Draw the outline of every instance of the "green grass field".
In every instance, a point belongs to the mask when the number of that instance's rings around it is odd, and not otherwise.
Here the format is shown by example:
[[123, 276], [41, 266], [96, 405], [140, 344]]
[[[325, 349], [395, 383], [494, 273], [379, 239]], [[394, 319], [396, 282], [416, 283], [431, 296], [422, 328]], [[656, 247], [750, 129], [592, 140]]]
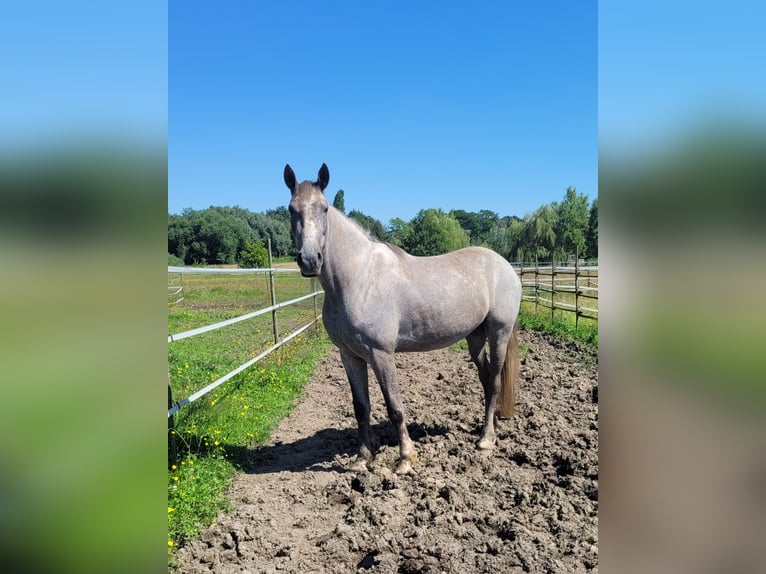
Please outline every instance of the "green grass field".
[[[311, 328], [300, 336], [198, 400], [180, 409], [174, 419], [175, 426], [168, 439], [175, 442], [176, 454], [169, 453], [168, 492], [168, 556], [171, 564], [177, 546], [207, 526], [218, 512], [228, 507], [225, 490], [241, 461], [242, 453], [249, 447], [267, 439], [272, 429], [293, 407], [312, 371], [315, 363], [330, 347], [322, 329]], [[174, 401], [183, 399], [273, 345], [272, 316], [268, 314], [211, 332], [170, 343], [168, 350], [169, 377]], [[238, 316], [271, 305], [267, 276], [213, 275], [183, 275], [183, 302], [168, 306], [168, 333], [176, 333]], [[310, 299], [277, 311], [278, 328], [281, 338], [313, 320], [315, 303]], [[311, 293], [311, 281], [296, 274], [275, 276], [277, 301], [281, 302]], [[319, 295], [317, 305], [321, 313], [322, 299]]]

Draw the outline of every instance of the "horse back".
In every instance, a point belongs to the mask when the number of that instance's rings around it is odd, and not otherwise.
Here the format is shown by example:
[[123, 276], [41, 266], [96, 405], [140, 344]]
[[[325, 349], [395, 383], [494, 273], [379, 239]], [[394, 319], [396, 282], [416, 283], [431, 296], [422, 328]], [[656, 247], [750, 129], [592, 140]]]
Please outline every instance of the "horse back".
[[417, 257], [395, 251], [382, 254], [377, 272], [380, 283], [379, 301], [390, 301], [387, 321], [397, 323], [387, 329], [397, 335], [396, 350], [429, 350], [447, 346], [462, 339], [488, 319], [494, 322], [514, 322], [516, 314], [513, 310], [514, 300], [517, 309], [520, 296], [520, 284], [514, 270], [506, 260], [491, 250], [479, 247], [470, 247], [442, 255], [430, 257]]

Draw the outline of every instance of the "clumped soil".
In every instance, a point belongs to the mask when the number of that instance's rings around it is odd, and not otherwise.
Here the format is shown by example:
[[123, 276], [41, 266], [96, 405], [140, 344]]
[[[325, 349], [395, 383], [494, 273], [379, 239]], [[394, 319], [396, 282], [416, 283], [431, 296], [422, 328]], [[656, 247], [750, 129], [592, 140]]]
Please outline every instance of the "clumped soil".
[[522, 359], [516, 416], [497, 425], [498, 445], [489, 455], [475, 449], [483, 418], [482, 387], [466, 351], [452, 350], [397, 355], [399, 381], [418, 458], [412, 475], [399, 476], [392, 473], [398, 458], [397, 436], [387, 419], [382, 396], [370, 372], [373, 426], [381, 445], [372, 473], [359, 474], [344, 471], [356, 451], [357, 434], [349, 387], [336, 348], [319, 363], [299, 405], [281, 424], [268, 443], [253, 449], [245, 472], [236, 477], [229, 493], [236, 510], [218, 516], [215, 525], [178, 550], [178, 571], [186, 573], [333, 573], [344, 572], [383, 573], [578, 572], [598, 570], [598, 383], [596, 354], [585, 346], [531, 331], [521, 331]]

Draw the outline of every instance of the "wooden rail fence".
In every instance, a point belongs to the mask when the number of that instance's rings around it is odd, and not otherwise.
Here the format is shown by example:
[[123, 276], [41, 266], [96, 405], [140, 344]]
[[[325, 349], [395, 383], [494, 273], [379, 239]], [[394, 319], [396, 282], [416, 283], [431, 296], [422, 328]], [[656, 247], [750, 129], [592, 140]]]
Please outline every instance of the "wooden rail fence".
[[514, 263], [513, 265], [522, 280], [522, 300], [534, 302], [536, 314], [540, 306], [549, 310], [552, 319], [556, 310], [574, 313], [576, 327], [579, 327], [579, 318], [598, 320], [598, 265], [581, 265], [579, 260], [575, 260], [573, 264], [561, 265], [550, 263]]

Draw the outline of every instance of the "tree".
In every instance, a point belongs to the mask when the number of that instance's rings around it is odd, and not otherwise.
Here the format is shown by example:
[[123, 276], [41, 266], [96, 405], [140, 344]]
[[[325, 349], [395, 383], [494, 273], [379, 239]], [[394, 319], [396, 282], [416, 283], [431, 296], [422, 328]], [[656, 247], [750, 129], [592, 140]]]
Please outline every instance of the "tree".
[[246, 241], [244, 249], [240, 252], [238, 264], [242, 268], [266, 268], [268, 265], [268, 251], [262, 242], [249, 241]]
[[211, 208], [199, 211], [187, 209], [179, 216], [170, 214], [168, 228], [168, 252], [184, 260], [185, 264], [208, 264], [235, 263], [238, 254], [244, 247], [246, 241], [252, 239], [253, 233], [247, 222], [236, 210], [245, 211], [240, 208]]
[[387, 225], [387, 241], [395, 245], [403, 248], [409, 241], [409, 237], [412, 232], [412, 225], [400, 218], [392, 218]]
[[419, 212], [411, 223], [411, 231], [403, 246], [405, 250], [414, 255], [424, 256], [437, 255], [458, 249], [469, 245], [469, 239], [468, 235], [455, 218], [439, 209], [426, 209]]
[[385, 229], [380, 221], [357, 210], [353, 210], [349, 212], [348, 217], [354, 220], [372, 236], [381, 241], [385, 241], [387, 237], [387, 234]]
[[293, 254], [294, 246], [291, 236], [290, 224], [282, 219], [268, 216], [262, 213], [250, 213], [248, 217], [248, 222], [253, 231], [254, 239], [261, 241], [266, 244], [270, 238], [273, 253], [278, 257], [280, 257]]
[[588, 231], [586, 237], [586, 257], [594, 259], [598, 259], [598, 196], [593, 201], [589, 212]]
[[582, 194], [577, 194], [575, 188], [569, 187], [563, 200], [556, 208], [556, 214], [555, 233], [556, 237], [555, 250], [557, 258], [561, 259], [578, 252], [585, 255], [586, 235], [588, 231], [588, 201], [586, 196]]
[[193, 239], [193, 232], [187, 211], [182, 215], [169, 214], [168, 219], [168, 253], [173, 255], [181, 260], [185, 260], [191, 243]]
[[335, 196], [333, 200], [333, 207], [334, 207], [343, 213], [345, 213], [344, 191], [343, 189], [339, 189]]
[[497, 222], [499, 218], [497, 213], [489, 210], [482, 210], [478, 212], [467, 212], [463, 210], [453, 210], [448, 213], [454, 217], [468, 234], [470, 238], [471, 244], [476, 245], [488, 244], [489, 235], [493, 227]]
[[518, 230], [518, 246], [516, 250], [517, 258], [521, 260], [530, 260], [535, 259], [544, 260], [554, 255], [554, 250], [556, 246], [556, 214], [557, 204], [553, 202], [542, 206], [524, 218], [523, 223]]

